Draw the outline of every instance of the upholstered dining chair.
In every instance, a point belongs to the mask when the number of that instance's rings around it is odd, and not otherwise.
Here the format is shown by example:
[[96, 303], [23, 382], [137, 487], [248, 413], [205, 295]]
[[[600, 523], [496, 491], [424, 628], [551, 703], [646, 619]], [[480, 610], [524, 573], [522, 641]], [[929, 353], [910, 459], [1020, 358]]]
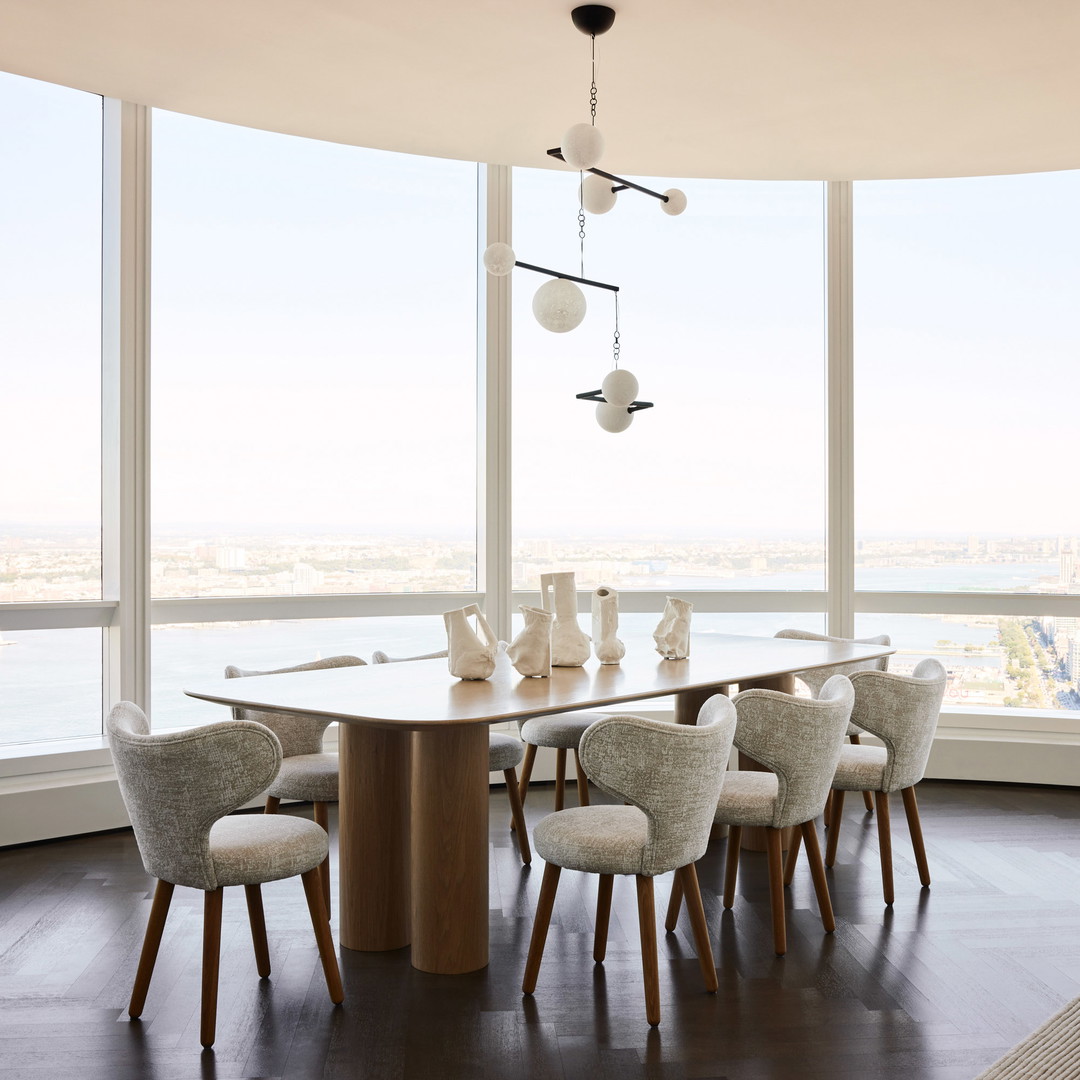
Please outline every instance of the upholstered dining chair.
[[[813, 696], [817, 696], [825, 682], [835, 674], [851, 675], [860, 670], [887, 671], [889, 656], [876, 659], [850, 662], [796, 673], [796, 677], [805, 683]], [[885, 634], [876, 636], [850, 639], [794, 629], [784, 629], [775, 634], [775, 638], [781, 638], [890, 646], [892, 638]], [[855, 723], [849, 723], [847, 731], [850, 743], [860, 745], [862, 730]], [[869, 814], [873, 812], [874, 802], [870, 791], [863, 791], [864, 807]], [[826, 825], [829, 818], [826, 813]]]
[[735, 728], [735, 711], [729, 698], [717, 694], [702, 706], [697, 726], [679, 725], [632, 716], [610, 715], [591, 725], [581, 738], [579, 751], [584, 771], [594, 783], [625, 805], [593, 805], [557, 811], [541, 820], [534, 830], [534, 845], [546, 863], [522, 988], [527, 995], [535, 990], [562, 868], [600, 875], [593, 956], [600, 963], [605, 956], [614, 875], [633, 875], [636, 881], [647, 1022], [655, 1027], [661, 1020], [653, 883], [654, 876], [674, 870], [687, 900], [699, 961], [707, 991], [716, 992], [718, 983], [694, 864], [705, 852]]
[[147, 873], [158, 879], [128, 1011], [133, 1020], [142, 1014], [174, 888], [179, 885], [204, 891], [201, 1025], [199, 1034], [204, 1048], [213, 1045], [215, 1037], [223, 888], [244, 885], [258, 973], [265, 979], [271, 971], [260, 885], [300, 874], [331, 1001], [340, 1004], [344, 995], [325, 907], [320, 867], [329, 849], [326, 831], [313, 822], [288, 816], [228, 815], [271, 784], [282, 762], [282, 748], [275, 734], [260, 724], [233, 720], [182, 731], [151, 735], [145, 714], [132, 702], [120, 702], [107, 718], [107, 732], [120, 789]]
[[[504, 777], [512, 816], [513, 830], [517, 835], [522, 864], [531, 864], [532, 855], [519, 792], [516, 768], [521, 761], [524, 752], [520, 740], [500, 732], [489, 731], [489, 772], [501, 772]], [[372, 664], [404, 662], [427, 659], [444, 658], [448, 656], [447, 650], [410, 657], [393, 657], [380, 650], [372, 654]]]
[[[283, 759], [280, 771], [267, 792], [265, 814], [276, 814], [282, 799], [312, 803], [314, 819], [325, 831], [329, 832], [329, 804], [338, 801], [338, 754], [323, 751], [323, 735], [330, 722], [326, 717], [268, 712], [237, 707], [232, 709], [233, 719], [254, 721], [269, 727], [282, 743]], [[342, 655], [321, 659], [295, 666], [268, 670], [247, 670], [231, 665], [225, 668], [225, 678], [280, 674], [365, 665], [365, 660], [354, 656]], [[331, 909], [329, 854], [320, 869], [328, 917]]]
[[555, 811], [563, 810], [565, 802], [567, 751], [573, 751], [576, 770], [578, 800], [580, 806], [588, 806], [590, 802], [587, 777], [580, 760], [579, 745], [584, 732], [594, 723], [610, 714], [594, 711], [582, 711], [539, 716], [518, 722], [519, 734], [525, 747], [520, 786], [520, 800], [525, 802], [538, 747], [556, 749], [556, 778]]
[[924, 888], [931, 884], [914, 787], [923, 777], [936, 730], [947, 679], [945, 668], [935, 658], [924, 659], [915, 667], [911, 677], [889, 672], [861, 671], [850, 676], [854, 690], [853, 722], [882, 741], [883, 746], [845, 746], [840, 754], [833, 779], [833, 801], [825, 863], [831, 867], [835, 862], [846, 790], [874, 791], [884, 898], [887, 906], [894, 902], [889, 805], [890, 792], [901, 791], [920, 881]]
[[[743, 827], [765, 827], [774, 946], [777, 956], [786, 954], [786, 919], [783, 888], [782, 829], [795, 827], [805, 843], [822, 922], [827, 933], [836, 929], [814, 818], [821, 814], [832, 782], [855, 696], [848, 677], [838, 674], [827, 681], [813, 700], [764, 689], [748, 689], [733, 699], [738, 718], [734, 746], [770, 771], [727, 771], [714, 813], [714, 823], [729, 825], [723, 903], [726, 910], [733, 907]], [[676, 885], [670, 898], [666, 929], [675, 929], [682, 898]]]

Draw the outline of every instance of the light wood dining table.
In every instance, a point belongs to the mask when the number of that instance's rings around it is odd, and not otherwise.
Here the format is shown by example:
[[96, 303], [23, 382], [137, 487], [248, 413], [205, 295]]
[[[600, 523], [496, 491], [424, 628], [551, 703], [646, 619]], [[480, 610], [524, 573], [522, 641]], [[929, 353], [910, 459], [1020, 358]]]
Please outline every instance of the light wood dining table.
[[625, 703], [674, 695], [676, 722], [693, 724], [704, 701], [713, 694], [756, 685], [792, 693], [796, 671], [885, 656], [894, 650], [875, 645], [693, 633], [689, 659], [670, 661], [655, 653], [651, 638], [625, 635], [626, 655], [620, 664], [602, 666], [593, 658], [583, 668], [554, 668], [550, 678], [521, 678], [502, 652], [491, 679], [465, 682], [450, 676], [445, 658], [204, 682], [184, 692], [189, 696], [233, 707], [324, 716], [339, 722], [340, 803], [339, 812], [340, 942], [346, 949], [384, 951], [412, 945], [411, 964], [427, 973], [458, 974], [482, 969], [488, 963], [488, 728], [491, 724], [562, 712], [596, 708], [617, 712]]

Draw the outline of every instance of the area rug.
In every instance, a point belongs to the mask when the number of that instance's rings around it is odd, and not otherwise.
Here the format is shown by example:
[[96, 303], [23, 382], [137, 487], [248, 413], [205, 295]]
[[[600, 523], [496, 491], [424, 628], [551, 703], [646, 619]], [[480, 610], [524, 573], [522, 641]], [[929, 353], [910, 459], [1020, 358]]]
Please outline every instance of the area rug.
[[1080, 1076], [1080, 997], [1066, 1006], [1032, 1034], [974, 1080], [1077, 1080]]

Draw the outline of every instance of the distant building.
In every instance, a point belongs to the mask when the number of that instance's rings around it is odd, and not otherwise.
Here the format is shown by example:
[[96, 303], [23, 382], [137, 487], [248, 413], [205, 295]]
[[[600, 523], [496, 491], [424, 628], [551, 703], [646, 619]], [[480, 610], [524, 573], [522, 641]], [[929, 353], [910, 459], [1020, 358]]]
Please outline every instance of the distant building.
[[1062, 584], [1071, 584], [1075, 581], [1076, 569], [1076, 557], [1074, 552], [1070, 550], [1064, 550], [1059, 553], [1059, 579]]
[[240, 570], [246, 568], [246, 549], [228, 546], [216, 548], [214, 558], [216, 568], [224, 570]]

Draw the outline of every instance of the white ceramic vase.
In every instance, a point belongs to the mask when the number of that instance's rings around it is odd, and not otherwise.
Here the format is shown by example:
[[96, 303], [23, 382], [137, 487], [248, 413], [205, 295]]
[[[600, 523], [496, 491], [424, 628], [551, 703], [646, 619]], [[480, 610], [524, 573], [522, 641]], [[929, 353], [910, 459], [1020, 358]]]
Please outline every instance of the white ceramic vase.
[[[443, 613], [448, 640], [448, 661], [450, 673], [459, 678], [467, 680], [481, 680], [489, 678], [495, 669], [498, 641], [478, 606], [474, 604], [466, 607]], [[473, 616], [476, 620], [476, 630], [469, 621]]]
[[693, 604], [682, 599], [667, 597], [664, 611], [653, 635], [657, 652], [666, 659], [674, 660], [687, 658], [689, 654], [690, 636], [690, 622]]
[[602, 665], [617, 665], [625, 654], [625, 644], [617, 637], [618, 623], [618, 592], [609, 586], [601, 586], [594, 591], [592, 598], [592, 636], [595, 655]]
[[590, 657], [590, 637], [580, 629], [577, 618], [577, 593], [574, 572], [541, 574], [541, 596], [544, 610], [554, 613], [551, 644], [553, 666], [566, 667], [581, 667]]
[[521, 675], [529, 677], [550, 677], [552, 664], [552, 633], [554, 614], [549, 611], [521, 604], [520, 609], [524, 618], [524, 627], [507, 649], [507, 655], [514, 667]]

